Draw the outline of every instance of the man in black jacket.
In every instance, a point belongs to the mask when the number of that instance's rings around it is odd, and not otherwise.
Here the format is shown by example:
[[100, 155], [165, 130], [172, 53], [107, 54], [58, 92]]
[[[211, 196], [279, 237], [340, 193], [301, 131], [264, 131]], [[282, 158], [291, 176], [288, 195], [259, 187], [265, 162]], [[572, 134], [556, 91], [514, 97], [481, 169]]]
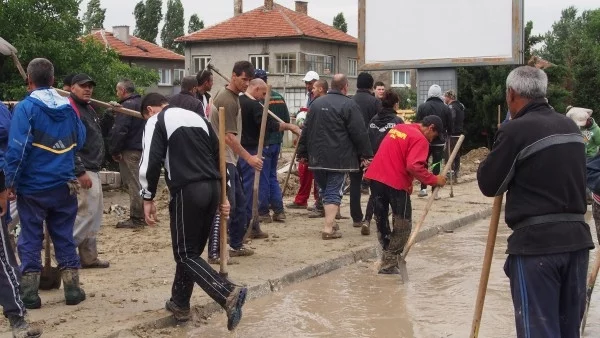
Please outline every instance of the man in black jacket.
[[[139, 194], [140, 187], [139, 178], [139, 163], [141, 158], [142, 146], [142, 135], [145, 124], [145, 120], [116, 112], [115, 117], [115, 122], [111, 131], [110, 146], [110, 150], [113, 160], [119, 163], [122, 182], [127, 185], [130, 199], [130, 215], [129, 219], [118, 222], [116, 228], [140, 228], [144, 226], [144, 222], [142, 200]], [[141, 102], [141, 96], [135, 92], [135, 87], [132, 81], [126, 79], [119, 82], [116, 87], [116, 93], [121, 106], [128, 109], [139, 111]]]
[[509, 279], [515, 312], [517, 337], [580, 337], [579, 330], [585, 303], [589, 250], [594, 247], [589, 228], [583, 217], [587, 210], [586, 199], [586, 163], [583, 138], [574, 122], [553, 110], [545, 100], [548, 78], [542, 70], [527, 65], [512, 70], [506, 81], [506, 98], [512, 121], [499, 129], [491, 152], [479, 166], [477, 177], [480, 189], [485, 196], [499, 196], [507, 192], [505, 215], [506, 224], [514, 231], [508, 239], [507, 258], [504, 270]]
[[206, 117], [205, 113], [204, 108], [201, 101], [196, 97], [194, 92], [197, 86], [197, 80], [195, 76], [187, 76], [183, 78], [181, 85], [181, 91], [177, 94], [174, 95], [169, 98], [169, 105], [173, 107], [177, 107], [195, 112], [204, 117]]
[[86, 74], [78, 74], [73, 78], [70, 98], [71, 104], [83, 123], [86, 130], [86, 139], [84, 145], [78, 152], [76, 158], [75, 175], [83, 189], [79, 191], [78, 202], [78, 211], [74, 227], [74, 237], [75, 243], [78, 247], [82, 268], [109, 268], [109, 262], [98, 259], [97, 242], [97, 235], [100, 229], [104, 209], [102, 187], [99, 174], [104, 158], [104, 144], [98, 115], [90, 104], [91, 97], [96, 83]]
[[[448, 140], [450, 146], [449, 151], [445, 153], [444, 159], [447, 161], [449, 159], [449, 155], [453, 150], [459, 138], [464, 133], [463, 129], [465, 114], [465, 107], [461, 102], [457, 100], [456, 94], [453, 90], [445, 91], [444, 98], [444, 102], [450, 109], [452, 117], [453, 126], [451, 136]], [[457, 153], [451, 169], [450, 175], [456, 180], [458, 177], [460, 166], [460, 153]]]
[[196, 75], [197, 83], [197, 89], [196, 87], [197, 98], [202, 102], [202, 106], [204, 110], [206, 118], [208, 118], [211, 111], [210, 102], [211, 104], [211, 96], [209, 92], [212, 90], [213, 82], [213, 75], [211, 71], [205, 69], [201, 71]]
[[[364, 121], [364, 125], [368, 129], [371, 119], [382, 110], [381, 101], [376, 98], [371, 91], [373, 87], [374, 80], [371, 74], [362, 71], [357, 78], [357, 91], [352, 100], [354, 100], [360, 108]], [[350, 210], [353, 221], [353, 226], [358, 228], [364, 226], [361, 202], [361, 189], [363, 174], [362, 168], [360, 171], [350, 173]], [[364, 189], [368, 191], [368, 187], [365, 184]]]
[[[418, 108], [416, 116], [416, 122], [422, 121], [424, 117], [431, 115], [435, 115], [441, 118], [443, 124], [444, 130], [440, 132], [444, 138], [452, 134], [453, 127], [452, 122], [452, 115], [450, 109], [446, 106], [442, 100], [442, 91], [439, 85], [435, 84], [429, 88], [428, 94], [428, 98], [425, 103], [421, 104]], [[436, 175], [440, 174], [444, 150], [445, 142], [438, 137], [430, 143], [429, 155], [432, 159], [432, 167], [431, 171]], [[418, 195], [420, 197], [427, 197], [427, 185], [421, 184], [421, 190]], [[434, 199], [438, 199], [437, 195]]]
[[323, 201], [325, 212], [325, 223], [322, 232], [322, 240], [341, 238], [341, 234], [337, 230], [335, 219], [341, 200], [345, 173], [357, 172], [363, 167], [367, 166], [373, 155], [366, 128], [358, 105], [351, 99], [346, 96], [348, 88], [348, 81], [345, 75], [337, 74], [332, 78], [331, 89], [327, 95], [319, 98], [312, 103], [311, 112], [306, 119], [305, 128], [299, 140], [297, 155], [299, 161], [308, 161], [309, 169], [313, 170]]

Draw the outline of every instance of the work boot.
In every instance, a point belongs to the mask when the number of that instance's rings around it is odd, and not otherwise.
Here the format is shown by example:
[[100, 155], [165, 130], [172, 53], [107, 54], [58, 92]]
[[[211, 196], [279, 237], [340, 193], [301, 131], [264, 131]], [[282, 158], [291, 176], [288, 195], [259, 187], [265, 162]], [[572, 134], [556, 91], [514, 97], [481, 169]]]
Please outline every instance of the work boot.
[[84, 290], [80, 288], [79, 277], [79, 269], [66, 269], [62, 271], [62, 277], [64, 289], [65, 299], [67, 305], [76, 305], [85, 300], [86, 296]]
[[272, 221], [271, 215], [269, 214], [265, 214], [263, 215], [259, 215], [259, 222], [264, 223], [271, 223]]
[[251, 230], [250, 236], [248, 236], [252, 239], [265, 239], [269, 237], [268, 233], [264, 232], [259, 228], [259, 229], [256, 230], [256, 229]]
[[254, 254], [254, 251], [246, 246], [244, 245], [243, 245], [238, 249], [229, 248], [229, 256], [232, 257], [237, 257], [250, 256]]
[[419, 193], [418, 192], [418, 197], [427, 197], [428, 194], [426, 189], [421, 189]]
[[365, 221], [362, 223], [361, 230], [361, 235], [367, 236], [370, 235], [370, 221]]
[[290, 209], [306, 209], [307, 207], [307, 205], [303, 205], [297, 204], [294, 202], [290, 203], [285, 206]]
[[40, 337], [42, 333], [42, 329], [38, 327], [29, 326], [29, 325], [23, 316], [17, 316], [9, 315], [8, 319], [12, 330], [13, 338], [35, 338]]
[[363, 224], [363, 222], [361, 221], [357, 221], [359, 222], [353, 222], [353, 227], [356, 228], [361, 228]]
[[280, 212], [275, 212], [273, 215], [272, 220], [275, 222], [285, 222], [286, 218], [286, 215], [284, 211]]
[[225, 308], [228, 319], [227, 326], [228, 330], [231, 331], [235, 329], [241, 320], [242, 316], [242, 308], [245, 302], [248, 289], [244, 287], [235, 287], [227, 299]]
[[137, 229], [144, 228], [145, 224], [145, 222], [143, 219], [132, 218], [125, 220], [121, 221], [116, 224], [116, 228], [123, 229]]
[[378, 272], [380, 274], [400, 274], [400, 272], [398, 266], [398, 262], [397, 255], [392, 253], [388, 250], [383, 250], [383, 251], [381, 259], [381, 266]]
[[309, 213], [308, 217], [311, 218], [321, 218], [325, 217], [325, 213], [324, 209], [314, 209], [313, 211]]
[[29, 272], [22, 275], [20, 286], [21, 292], [21, 297], [22, 301], [27, 309], [39, 309], [41, 306], [41, 300], [38, 293], [40, 278], [40, 272]]
[[190, 318], [190, 308], [184, 308], [179, 306], [171, 299], [166, 302], [165, 307], [166, 310], [172, 313], [174, 318], [179, 322], [185, 322], [189, 320]]
[[91, 268], [108, 268], [111, 264], [107, 261], [98, 259], [97, 244], [97, 238], [87, 238], [78, 246], [79, 254], [81, 262], [82, 268], [86, 269]]

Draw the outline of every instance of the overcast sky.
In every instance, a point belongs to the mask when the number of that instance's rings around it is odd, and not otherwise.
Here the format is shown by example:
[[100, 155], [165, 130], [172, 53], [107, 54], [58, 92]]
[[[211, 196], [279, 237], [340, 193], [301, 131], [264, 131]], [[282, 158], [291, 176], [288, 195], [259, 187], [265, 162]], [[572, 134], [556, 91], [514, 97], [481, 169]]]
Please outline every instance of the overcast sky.
[[[567, 2], [562, 0], [525, 0], [525, 21], [534, 21], [534, 33], [544, 33], [550, 29], [553, 22], [560, 18], [561, 10], [570, 5], [574, 6], [581, 10], [600, 7], [598, 0], [572, 0]], [[309, 15], [327, 24], [331, 24], [335, 15], [339, 12], [343, 12], [348, 23], [348, 33], [357, 37], [357, 0], [324, 0], [314, 1], [308, 0], [308, 11]], [[185, 32], [187, 33], [187, 23], [191, 15], [195, 13], [203, 20], [206, 26], [216, 24], [233, 16], [233, 0], [181, 0], [184, 6], [186, 22]], [[129, 25], [132, 33], [135, 25], [135, 20], [133, 14], [134, 7], [138, 0], [101, 0], [101, 6], [107, 9], [104, 25], [106, 30], [111, 30], [112, 26], [121, 25]], [[243, 10], [248, 11], [263, 5], [265, 0], [243, 0]], [[276, 3], [294, 9], [294, 0], [280, 0]], [[87, 8], [88, 0], [83, 0], [80, 9], [81, 17]], [[460, 13], [451, 14], [461, 21]], [[163, 16], [165, 14], [167, 0], [164, 0]], [[159, 39], [162, 22], [159, 28]]]

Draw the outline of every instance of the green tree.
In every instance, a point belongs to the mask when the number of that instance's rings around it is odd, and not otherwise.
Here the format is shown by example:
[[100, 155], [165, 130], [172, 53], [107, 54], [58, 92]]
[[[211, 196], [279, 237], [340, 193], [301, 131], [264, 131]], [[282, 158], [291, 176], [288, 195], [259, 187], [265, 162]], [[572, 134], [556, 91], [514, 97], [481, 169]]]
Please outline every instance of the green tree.
[[162, 12], [162, 0], [146, 0], [145, 4], [142, 0], [137, 3], [134, 9], [134, 15], [136, 22], [136, 27], [134, 31], [134, 35], [144, 40], [154, 43], [156, 43], [156, 39], [159, 30], [158, 26], [163, 17]]
[[204, 23], [202, 19], [201, 21], [197, 14], [193, 14], [190, 18], [188, 26], [188, 34], [195, 32], [204, 28]]
[[333, 27], [345, 33], [347, 33], [347, 24], [344, 16], [342, 12], [340, 12], [334, 17], [333, 22]]
[[105, 19], [105, 15], [106, 9], [100, 8], [100, 0], [90, 0], [88, 4], [87, 9], [83, 17], [83, 29], [84, 27], [83, 33], [88, 34], [94, 29], [102, 29], [104, 28], [103, 24]]
[[184, 9], [180, 0], [168, 0], [167, 5], [167, 11], [165, 17], [165, 23], [162, 29], [161, 34], [162, 46], [178, 53], [183, 54], [183, 45], [174, 41], [176, 38], [184, 35], [184, 24], [185, 26], [184, 17]]

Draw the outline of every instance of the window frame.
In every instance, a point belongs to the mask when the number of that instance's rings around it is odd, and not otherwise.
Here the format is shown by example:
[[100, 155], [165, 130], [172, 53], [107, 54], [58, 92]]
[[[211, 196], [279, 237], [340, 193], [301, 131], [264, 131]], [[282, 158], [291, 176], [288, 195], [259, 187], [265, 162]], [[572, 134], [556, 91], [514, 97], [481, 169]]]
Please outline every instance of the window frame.
[[[270, 61], [270, 55], [268, 54], [249, 54], [249, 62], [252, 63], [256, 70], [257, 69], [261, 69], [269, 73]], [[259, 67], [258, 62], [253, 62], [251, 58], [256, 58], [257, 61], [260, 59], [263, 67]], [[265, 66], [266, 63], [266, 68]]]
[[[393, 70], [392, 72], [392, 76], [391, 87], [400, 88], [411, 88], [411, 71], [409, 70]], [[396, 74], [400, 74], [398, 73], [404, 73], [404, 83], [396, 82]]]
[[[172, 77], [173, 79], [173, 71], [172, 69], [164, 68], [158, 68], [157, 70], [159, 74], [159, 80], [157, 84], [159, 86], [173, 86]], [[163, 79], [163, 75], [167, 75], [167, 79]]]
[[[196, 74], [201, 71], [205, 69], [207, 64], [212, 60], [212, 56], [210, 55], [193, 55], [192, 58], [192, 67], [194, 74]], [[200, 60], [198, 62], [198, 69], [196, 69], [196, 60]], [[201, 67], [202, 63], [203, 60], [204, 64], [204, 68]]]
[[[298, 57], [298, 53], [292, 53], [286, 52], [288, 53], [275, 53], [275, 72], [273, 73], [280, 74], [300, 74], [298, 71], [299, 62]], [[293, 68], [291, 72], [290, 69], [285, 70], [280, 68], [283, 68], [283, 61], [289, 64], [292, 62], [294, 63], [293, 67], [288, 68]], [[287, 56], [285, 60], [279, 58], [284, 55]]]
[[[352, 76], [354, 77], [358, 76], [358, 59], [354, 58], [348, 58], [348, 76]], [[352, 69], [353, 71], [353, 72], [351, 71]]]
[[[173, 70], [172, 83], [173, 83], [178, 80], [180, 81], [180, 84], [185, 76], [185, 69], [176, 68], [174, 69]], [[176, 74], [179, 74], [179, 77], [176, 76]]]

